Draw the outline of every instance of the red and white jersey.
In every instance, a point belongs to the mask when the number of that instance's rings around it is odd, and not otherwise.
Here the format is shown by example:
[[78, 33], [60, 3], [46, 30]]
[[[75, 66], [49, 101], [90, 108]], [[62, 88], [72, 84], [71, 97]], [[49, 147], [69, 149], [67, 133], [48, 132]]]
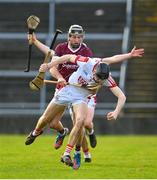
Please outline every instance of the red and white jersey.
[[[81, 44], [79, 48], [74, 51], [69, 47], [67, 42], [62, 43], [58, 44], [55, 50], [55, 52], [57, 56], [61, 56], [67, 54], [74, 54], [83, 56], [87, 57], [91, 57], [93, 55], [90, 49], [83, 43]], [[58, 69], [60, 73], [67, 82], [71, 74], [77, 70], [78, 69], [78, 65], [70, 62], [67, 63], [59, 64]]]
[[[52, 101], [53, 102], [64, 105], [71, 104], [82, 103], [87, 103], [89, 106], [94, 108], [96, 104], [96, 95], [92, 95], [94, 94], [90, 91], [88, 89], [73, 85], [71, 84], [89, 85], [93, 84], [97, 86], [98, 85], [100, 85], [94, 81], [93, 77], [93, 73], [94, 67], [102, 60], [99, 58], [92, 58], [80, 56], [76, 56], [75, 60], [77, 65], [79, 66], [76, 72], [73, 72], [69, 79], [69, 85], [66, 86], [62, 88], [56, 92], [54, 97]], [[115, 81], [110, 76], [108, 79], [103, 81], [103, 85], [112, 88], [110, 87], [115, 87], [116, 85]]]
[[[76, 72], [75, 72], [70, 76], [69, 81], [70, 84], [74, 84], [87, 85], [96, 84], [94, 80], [93, 79], [93, 70], [96, 65], [101, 61], [101, 58], [92, 58], [80, 56], [78, 55], [75, 60], [75, 61], [79, 67]], [[109, 78], [105, 80], [104, 81], [103, 85], [111, 88], [117, 86], [116, 82], [115, 82], [111, 76], [109, 76]]]

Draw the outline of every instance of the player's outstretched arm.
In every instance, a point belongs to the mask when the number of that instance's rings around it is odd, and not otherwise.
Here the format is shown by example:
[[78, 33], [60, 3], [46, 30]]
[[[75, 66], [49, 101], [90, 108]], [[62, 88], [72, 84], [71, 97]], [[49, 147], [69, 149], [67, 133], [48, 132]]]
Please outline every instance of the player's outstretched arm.
[[117, 63], [120, 62], [131, 59], [132, 58], [137, 58], [135, 57], [139, 58], [143, 57], [144, 53], [144, 49], [142, 48], [138, 49], [137, 50], [135, 46], [131, 51], [131, 52], [124, 54], [117, 55], [110, 57], [104, 58], [103, 57], [102, 62], [109, 64]]
[[63, 55], [63, 56], [56, 58], [52, 58], [51, 62], [46, 64], [41, 64], [39, 71], [40, 72], [44, 72], [55, 66], [66, 62], [70, 62], [75, 63], [75, 61], [76, 55]]

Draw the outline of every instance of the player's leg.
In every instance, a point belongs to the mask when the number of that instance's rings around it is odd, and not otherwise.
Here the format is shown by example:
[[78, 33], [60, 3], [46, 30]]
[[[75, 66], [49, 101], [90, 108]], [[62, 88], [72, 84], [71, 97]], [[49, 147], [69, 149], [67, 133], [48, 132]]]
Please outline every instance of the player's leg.
[[74, 169], [78, 169], [80, 167], [81, 163], [81, 151], [80, 150], [82, 145], [82, 141], [85, 136], [85, 130], [86, 129], [82, 128], [82, 132], [81, 130], [80, 135], [77, 141], [75, 148], [74, 156], [73, 163], [73, 167]]
[[61, 111], [63, 111], [65, 108], [65, 106], [55, 104], [55, 103], [50, 102], [46, 109], [42, 115], [39, 119], [35, 128], [29, 135], [26, 140], [25, 144], [28, 145], [32, 144], [34, 142], [35, 138], [41, 134], [42, 134], [43, 130], [43, 129], [46, 125], [52, 121], [53, 121], [53, 119], [56, 115], [57, 114]]
[[86, 134], [84, 134], [82, 142], [82, 150], [84, 154], [84, 162], [91, 162], [92, 161], [91, 154], [90, 153], [88, 144]]
[[96, 95], [95, 95], [91, 97], [88, 102], [88, 111], [84, 126], [85, 126], [86, 130], [87, 128], [87, 134], [88, 132], [91, 147], [94, 147], [92, 148], [96, 147], [97, 143], [96, 137], [94, 132], [94, 128], [93, 121], [95, 109], [96, 103]]
[[73, 163], [71, 159], [70, 154], [74, 146], [77, 142], [78, 138], [79, 139], [82, 132], [82, 131], [88, 108], [86, 103], [81, 103], [73, 105], [73, 108], [75, 116], [75, 121], [76, 121], [73, 127], [69, 136], [68, 144], [67, 145], [64, 153], [61, 159], [61, 161], [66, 163], [67, 165], [72, 166], [73, 166]]
[[95, 148], [97, 144], [96, 136], [95, 135], [93, 126], [93, 122], [91, 121], [93, 121], [95, 108], [91, 107], [88, 107], [88, 111], [86, 120], [85, 121], [85, 125], [84, 125], [87, 130], [88, 136], [89, 134], [89, 139], [91, 147]]
[[61, 119], [63, 115], [65, 110], [64, 109], [58, 113], [54, 118], [53, 121], [49, 122], [51, 123], [49, 124], [50, 128], [54, 129], [58, 132], [55, 143], [54, 145], [55, 149], [59, 149], [62, 145], [65, 137], [68, 133], [69, 132], [68, 128], [64, 128], [64, 127], [61, 122]]
[[[80, 153], [81, 155], [80, 150], [81, 152], [81, 146], [84, 154], [85, 162], [91, 162], [91, 155], [89, 151], [87, 139], [84, 132], [84, 135], [82, 138], [82, 144], [79, 144], [79, 141], [77, 142], [75, 147], [74, 158], [75, 156], [75, 155], [81, 159]], [[69, 111], [71, 118], [73, 122], [73, 126], [75, 122], [75, 116], [72, 105], [70, 108], [69, 106]], [[76, 155], [77, 153], [78, 155], [78, 156]], [[78, 161], [79, 163], [79, 160]]]
[[[78, 169], [80, 167], [81, 161], [81, 148], [82, 140], [82, 136], [80, 136], [77, 141], [75, 147], [74, 157], [73, 161], [73, 165], [74, 169]], [[75, 114], [73, 110], [73, 107], [71, 105], [69, 108], [69, 112], [73, 123], [73, 127], [76, 121], [75, 120]]]

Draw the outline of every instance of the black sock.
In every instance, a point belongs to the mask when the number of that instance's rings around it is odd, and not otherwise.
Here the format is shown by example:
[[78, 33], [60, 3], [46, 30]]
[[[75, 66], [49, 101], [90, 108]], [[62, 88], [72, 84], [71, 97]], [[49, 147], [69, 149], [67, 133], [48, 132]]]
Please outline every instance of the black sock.
[[77, 145], [76, 145], [75, 149], [76, 151], [80, 151], [81, 147]]

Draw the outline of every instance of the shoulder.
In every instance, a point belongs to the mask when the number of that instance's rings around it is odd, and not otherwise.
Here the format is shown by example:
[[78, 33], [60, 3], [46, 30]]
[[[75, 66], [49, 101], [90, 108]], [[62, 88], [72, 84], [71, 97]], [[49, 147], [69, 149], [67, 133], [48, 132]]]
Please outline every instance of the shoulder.
[[67, 42], [63, 42], [63, 43], [58, 44], [55, 49], [55, 54], [59, 56], [61, 56], [65, 54], [69, 54], [67, 52], [67, 45], [68, 47]]
[[92, 57], [93, 55], [93, 53], [91, 49], [84, 43], [82, 43], [81, 48], [82, 51], [84, 56]]
[[82, 43], [82, 47], [86, 49], [91, 49], [86, 45], [88, 44]]

